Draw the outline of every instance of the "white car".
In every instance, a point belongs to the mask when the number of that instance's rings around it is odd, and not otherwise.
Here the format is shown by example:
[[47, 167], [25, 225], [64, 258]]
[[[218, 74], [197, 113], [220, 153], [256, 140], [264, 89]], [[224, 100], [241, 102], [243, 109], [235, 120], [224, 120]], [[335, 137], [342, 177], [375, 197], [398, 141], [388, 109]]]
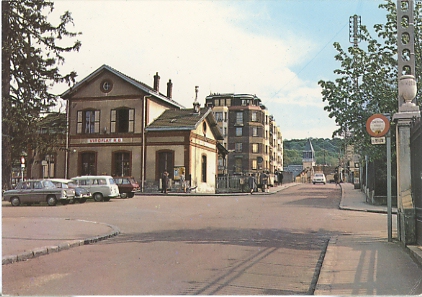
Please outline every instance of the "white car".
[[323, 183], [325, 186], [326, 182], [326, 178], [324, 174], [322, 173], [315, 173], [314, 177], [313, 175], [312, 183], [314, 184], [319, 183]]

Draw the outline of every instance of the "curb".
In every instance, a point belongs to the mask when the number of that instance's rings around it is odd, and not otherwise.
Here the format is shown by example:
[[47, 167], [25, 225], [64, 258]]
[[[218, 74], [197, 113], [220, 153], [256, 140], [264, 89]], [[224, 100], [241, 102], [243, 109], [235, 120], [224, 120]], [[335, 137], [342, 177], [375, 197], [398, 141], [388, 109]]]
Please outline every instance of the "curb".
[[83, 222], [106, 225], [114, 230], [107, 234], [79, 240], [75, 240], [69, 241], [56, 245], [50, 246], [46, 246], [28, 251], [15, 255], [7, 255], [2, 258], [2, 265], [12, 264], [13, 263], [27, 260], [33, 258], [62, 251], [63, 250], [67, 250], [71, 248], [90, 244], [113, 237], [121, 233], [118, 227], [109, 224], [96, 222], [93, 221], [81, 220], [76, 219], [75, 221], [79, 221]]

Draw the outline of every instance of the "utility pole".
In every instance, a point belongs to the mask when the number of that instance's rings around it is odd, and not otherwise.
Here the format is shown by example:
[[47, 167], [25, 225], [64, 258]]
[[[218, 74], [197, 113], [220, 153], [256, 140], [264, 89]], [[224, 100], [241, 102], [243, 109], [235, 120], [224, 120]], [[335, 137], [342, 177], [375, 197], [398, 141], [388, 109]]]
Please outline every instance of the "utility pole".
[[[355, 14], [355, 15], [349, 17], [349, 42], [353, 43], [354, 49], [358, 49], [359, 44], [361, 41], [361, 16], [359, 16]], [[359, 93], [359, 87], [358, 80], [359, 82], [359, 77], [357, 73], [357, 70], [355, 69], [354, 77], [355, 83], [355, 94], [358, 95]], [[346, 129], [345, 134], [345, 153], [346, 159], [347, 157], [347, 150], [348, 152], [347, 146], [348, 148], [347, 137], [349, 132], [347, 126], [344, 128]], [[346, 106], [347, 104], [347, 97], [346, 99]], [[353, 176], [354, 174], [354, 170], [356, 169], [353, 169]], [[359, 166], [359, 171], [361, 167], [362, 166]], [[355, 60], [355, 64], [356, 66], [356, 62]], [[349, 173], [350, 175], [350, 171], [349, 169]]]
[[415, 118], [420, 118], [420, 111], [415, 99], [417, 91], [415, 75], [414, 32], [414, 0], [397, 0], [397, 21], [398, 65], [398, 112], [394, 114], [393, 119], [396, 123], [397, 176], [397, 221], [398, 239], [405, 245], [416, 243], [416, 227], [415, 208], [412, 197], [411, 190], [411, 180], [410, 139], [410, 129], [412, 122]]

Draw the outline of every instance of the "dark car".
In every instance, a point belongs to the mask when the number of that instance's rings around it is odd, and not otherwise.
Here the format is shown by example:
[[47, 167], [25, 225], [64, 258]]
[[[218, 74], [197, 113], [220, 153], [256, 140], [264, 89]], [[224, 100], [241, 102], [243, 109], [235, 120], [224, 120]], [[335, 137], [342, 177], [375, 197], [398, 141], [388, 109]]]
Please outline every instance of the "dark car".
[[132, 177], [114, 177], [114, 179], [119, 189], [121, 199], [122, 198], [133, 198], [135, 193], [140, 191], [140, 187], [137, 181]]
[[29, 204], [46, 202], [50, 206], [55, 206], [59, 200], [63, 204], [67, 204], [74, 199], [75, 195], [75, 191], [72, 189], [61, 189], [56, 187], [51, 181], [47, 180], [25, 180], [27, 181], [22, 181], [17, 184], [16, 188], [12, 190], [8, 190], [3, 193], [3, 200], [11, 202], [12, 206], [18, 206], [21, 204]]
[[85, 203], [87, 199], [91, 198], [91, 193], [86, 189], [78, 186], [70, 180], [66, 179], [50, 179], [50, 181], [52, 181], [56, 187], [61, 188], [67, 188], [74, 189], [75, 191], [75, 199], [69, 203], [76, 201], [80, 203]]

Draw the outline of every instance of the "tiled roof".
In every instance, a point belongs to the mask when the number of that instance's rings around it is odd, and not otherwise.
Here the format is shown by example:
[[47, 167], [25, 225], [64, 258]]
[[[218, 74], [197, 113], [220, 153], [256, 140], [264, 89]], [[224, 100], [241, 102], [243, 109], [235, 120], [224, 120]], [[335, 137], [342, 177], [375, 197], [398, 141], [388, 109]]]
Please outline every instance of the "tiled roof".
[[187, 109], [175, 110], [169, 109], [165, 111], [146, 128], [147, 131], [168, 130], [191, 130], [196, 129], [198, 125], [202, 122], [211, 111], [210, 109], [201, 108], [200, 113], [195, 113], [193, 109]]
[[169, 109], [165, 111], [156, 119], [150, 124], [146, 127], [145, 131], [186, 131], [195, 130], [206, 118], [216, 139], [223, 140], [223, 138], [210, 108], [201, 108], [199, 113], [195, 113], [193, 109], [183, 109], [177, 110], [173, 109]]

